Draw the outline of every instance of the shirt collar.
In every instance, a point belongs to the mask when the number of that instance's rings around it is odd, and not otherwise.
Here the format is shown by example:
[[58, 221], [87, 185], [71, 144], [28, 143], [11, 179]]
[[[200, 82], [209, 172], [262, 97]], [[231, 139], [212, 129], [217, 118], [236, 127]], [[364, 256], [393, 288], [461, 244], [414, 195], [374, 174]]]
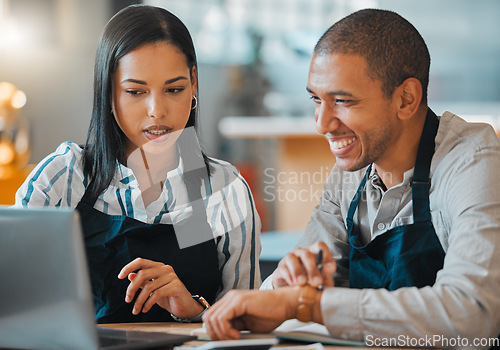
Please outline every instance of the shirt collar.
[[[383, 189], [381, 188], [386, 186], [382, 186], [382, 181], [375, 167], [376, 166], [372, 166], [369, 176], [370, 183], [375, 187], [378, 188]], [[393, 187], [394, 188], [405, 186], [409, 185], [414, 173], [414, 168], [412, 168], [405, 172], [404, 171], [403, 181], [399, 184]]]
[[[137, 180], [131, 168], [124, 165], [117, 161], [117, 171], [115, 177], [117, 181], [121, 184], [125, 185], [128, 187], [137, 187], [138, 185]], [[167, 173], [166, 180], [172, 181], [176, 179], [183, 179], [184, 163], [180, 156], [178, 166]]]

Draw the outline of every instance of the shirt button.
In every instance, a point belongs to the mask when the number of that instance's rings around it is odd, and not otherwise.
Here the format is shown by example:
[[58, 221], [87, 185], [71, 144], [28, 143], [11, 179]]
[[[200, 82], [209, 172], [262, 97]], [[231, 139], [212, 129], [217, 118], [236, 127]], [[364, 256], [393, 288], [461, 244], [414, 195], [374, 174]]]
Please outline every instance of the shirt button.
[[383, 230], [385, 228], [385, 224], [383, 223], [379, 223], [377, 227], [379, 230]]

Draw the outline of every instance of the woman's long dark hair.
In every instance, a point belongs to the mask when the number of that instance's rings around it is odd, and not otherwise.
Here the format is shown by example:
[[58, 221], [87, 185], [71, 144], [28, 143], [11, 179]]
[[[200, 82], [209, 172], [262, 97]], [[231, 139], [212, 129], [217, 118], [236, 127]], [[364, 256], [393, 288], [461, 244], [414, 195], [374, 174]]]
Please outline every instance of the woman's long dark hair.
[[[131, 5], [114, 15], [105, 26], [97, 47], [94, 72], [94, 98], [92, 115], [83, 154], [83, 160], [84, 172], [89, 175], [90, 190], [97, 196], [109, 186], [115, 175], [117, 165], [117, 161], [125, 164], [125, 143], [126, 137], [116, 122], [111, 110], [112, 82], [113, 75], [117, 68], [119, 59], [134, 49], [145, 44], [164, 42], [177, 46], [186, 57], [187, 64], [192, 74], [195, 68], [197, 73], [197, 61], [192, 39], [188, 30], [180, 19], [165, 9], [142, 5]], [[210, 169], [206, 155], [202, 152], [197, 152], [195, 145], [179, 147], [182, 156], [182, 152], [194, 152], [203, 158], [208, 174]], [[191, 111], [186, 127], [196, 127], [197, 113], [198, 107]]]

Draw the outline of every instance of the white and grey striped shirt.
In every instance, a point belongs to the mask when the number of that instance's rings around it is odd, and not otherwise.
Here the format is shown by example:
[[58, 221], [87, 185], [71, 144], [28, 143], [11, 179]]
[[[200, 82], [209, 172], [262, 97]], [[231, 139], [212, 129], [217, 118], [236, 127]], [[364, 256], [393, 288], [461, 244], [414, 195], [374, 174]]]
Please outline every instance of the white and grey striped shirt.
[[[215, 237], [221, 237], [218, 246], [219, 267], [222, 274], [223, 290], [218, 294], [217, 299], [221, 298], [229, 289], [251, 289], [260, 287], [260, 274], [259, 263], [261, 222], [255, 207], [249, 186], [233, 165], [220, 160], [208, 158], [212, 169], [211, 176], [202, 183], [201, 190], [208, 220]], [[98, 198], [94, 206], [96, 210], [111, 215], [124, 215], [146, 223], [176, 224], [190, 215], [192, 208], [189, 202], [186, 188], [183, 181], [183, 164], [181, 159], [178, 167], [168, 173], [162, 192], [157, 200], [145, 207], [138, 183], [131, 169], [118, 163], [116, 175], [109, 187]], [[54, 152], [46, 157], [37, 165], [17, 192], [14, 207], [38, 207], [43, 206], [76, 208], [84, 194], [89, 181], [83, 172], [81, 147], [71, 142], [64, 142]]]

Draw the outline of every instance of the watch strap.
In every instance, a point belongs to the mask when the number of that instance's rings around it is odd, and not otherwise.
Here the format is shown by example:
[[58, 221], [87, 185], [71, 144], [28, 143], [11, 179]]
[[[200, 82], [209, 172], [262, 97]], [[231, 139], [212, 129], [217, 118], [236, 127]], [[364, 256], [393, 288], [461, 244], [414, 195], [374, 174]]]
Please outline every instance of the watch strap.
[[192, 298], [205, 308], [204, 309], [201, 313], [196, 316], [192, 318], [181, 318], [176, 316], [171, 313], [171, 317], [176, 321], [182, 323], [188, 323], [201, 322], [204, 312], [210, 308], [210, 304], [206, 301], [206, 299], [199, 295], [192, 295]]
[[300, 321], [304, 322], [308, 322], [312, 321], [313, 317], [313, 311], [314, 305], [316, 301], [316, 298], [318, 291], [317, 289], [308, 285], [306, 285], [301, 287], [299, 295], [298, 304], [296, 311], [296, 318]]

